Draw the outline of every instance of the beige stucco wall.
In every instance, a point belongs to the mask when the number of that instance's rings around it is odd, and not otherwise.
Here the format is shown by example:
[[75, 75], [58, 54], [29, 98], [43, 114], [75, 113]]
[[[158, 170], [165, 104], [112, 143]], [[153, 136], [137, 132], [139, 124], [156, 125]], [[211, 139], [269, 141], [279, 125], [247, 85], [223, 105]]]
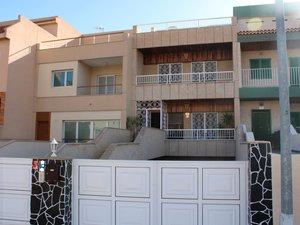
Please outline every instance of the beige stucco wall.
[[[273, 205], [274, 225], [280, 225], [280, 221], [281, 193], [280, 170], [280, 155], [276, 154], [272, 154], [272, 174], [273, 196]], [[294, 215], [294, 224], [300, 224], [300, 172], [299, 174], [300, 166], [300, 155], [293, 155], [293, 159], [292, 164], [293, 162], [293, 168], [292, 172], [293, 174], [293, 195]]]
[[7, 79], [7, 87], [4, 117], [4, 124], [0, 129], [0, 138], [5, 139], [15, 138], [18, 139], [34, 139], [35, 133], [35, 115], [33, 111], [34, 105], [35, 84], [36, 76], [36, 45], [41, 41], [54, 39], [55, 37], [29, 20], [23, 17], [20, 17], [17, 23], [7, 28], [6, 36], [10, 39], [8, 70]]
[[[280, 129], [280, 121], [279, 102], [277, 101], [241, 101], [241, 124], [245, 124], [246, 126], [248, 131], [252, 131], [252, 126], [251, 122], [252, 122], [251, 118], [251, 114], [252, 110], [258, 110], [261, 103], [264, 105], [264, 109], [268, 109], [271, 110], [271, 126], [272, 132], [274, 132]], [[291, 103], [291, 112], [300, 112], [300, 103]]]
[[[277, 54], [276, 50], [269, 50], [267, 51], [244, 51], [240, 54], [242, 54], [242, 69], [249, 69], [250, 67], [250, 59], [261, 58], [271, 58], [271, 63], [272, 67], [277, 67]], [[296, 49], [288, 49], [288, 56], [291, 57], [300, 57], [300, 48]]]
[[222, 26], [216, 26], [195, 28], [183, 29], [176, 29], [160, 31], [144, 33], [136, 33], [136, 41], [135, 46], [138, 48], [163, 47], [161, 46], [174, 46], [178, 45], [195, 44], [216, 43], [231, 42], [233, 39], [233, 30], [231, 25], [226, 25]]
[[63, 136], [63, 121], [68, 120], [113, 120], [111, 119], [121, 120], [121, 111], [97, 111], [93, 112], [59, 112], [51, 113], [50, 138], [56, 138], [57, 140], [61, 140]]
[[[70, 62], [55, 63], [47, 64], [42, 64], [38, 65], [38, 72], [37, 93], [37, 97], [41, 97], [62, 96], [75, 96], [76, 94], [77, 89], [78, 67], [78, 61], [72, 61]], [[53, 87], [52, 84], [52, 71], [57, 70], [67, 70], [69, 69], [73, 69], [73, 85], [71, 86]], [[82, 81], [81, 78], [80, 81]]]
[[85, 45], [70, 47], [65, 47], [52, 49], [48, 49], [38, 50], [37, 55], [37, 59], [38, 63], [49, 63], [69, 61], [73, 61], [89, 59], [98, 58], [114, 57], [118, 57], [123, 56], [126, 50], [126, 46], [122, 40], [117, 42], [106, 43], [94, 44]]
[[204, 83], [194, 84], [196, 83], [188, 84], [169, 84], [163, 85], [159, 84], [151, 85], [142, 85], [136, 86], [136, 101], [155, 100], [165, 100], [188, 99], [203, 99], [226, 98], [234, 98], [235, 95], [234, 82], [216, 82], [214, 83]]
[[77, 37], [81, 35], [81, 33], [69, 24], [67, 23], [59, 17], [58, 18], [57, 16], [56, 21], [58, 25], [57, 32], [57, 38], [62, 39], [64, 38]]
[[59, 17], [57, 17], [53, 20], [55, 21], [37, 22], [37, 23], [39, 26], [55, 36], [59, 39], [61, 39], [73, 37], [77, 37], [81, 35], [82, 34], [69, 24], [67, 23]]
[[236, 145], [236, 141], [234, 140], [200, 140], [202, 141], [196, 140], [165, 140], [166, 148], [166, 155], [171, 156], [200, 156], [223, 157], [234, 157], [235, 155]]

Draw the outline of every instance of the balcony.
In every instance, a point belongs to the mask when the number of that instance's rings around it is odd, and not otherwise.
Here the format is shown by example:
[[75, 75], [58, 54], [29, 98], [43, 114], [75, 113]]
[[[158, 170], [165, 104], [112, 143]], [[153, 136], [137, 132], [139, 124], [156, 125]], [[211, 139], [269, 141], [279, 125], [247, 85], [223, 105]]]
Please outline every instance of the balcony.
[[118, 95], [122, 94], [122, 85], [120, 84], [118, 85], [105, 85], [85, 86], [81, 86], [77, 87], [77, 94], [78, 96], [87, 95], [95, 95], [93, 96], [102, 95]]
[[233, 79], [234, 75], [233, 71], [218, 71], [216, 72], [186, 73], [172, 74], [140, 75], [136, 77], [136, 99], [140, 101], [158, 99], [166, 100], [189, 99], [196, 99], [219, 98], [234, 98], [234, 84]]
[[103, 44], [107, 43], [120, 42], [124, 41], [124, 32], [113, 32], [109, 33], [103, 33], [92, 35], [86, 35], [78, 37], [73, 38], [61, 39], [47, 41], [41, 42], [39, 48], [40, 50], [47, 49], [60, 48], [73, 47], [87, 45]]
[[[242, 72], [242, 87], [278, 87], [278, 77], [277, 68], [262, 68], [260, 69], [243, 69]], [[289, 80], [290, 86], [299, 86], [300, 84], [300, 67], [291, 67], [289, 72], [290, 73]]]
[[192, 20], [172, 21], [156, 23], [153, 23], [137, 25], [136, 27], [137, 29], [137, 33], [142, 33], [159, 31], [168, 30], [180, 29], [193, 28], [199, 28], [212, 26], [216, 26], [229, 25], [233, 22], [231, 20], [232, 18], [230, 17], [222, 17], [218, 18], [212, 18], [196, 19]]
[[201, 140], [234, 140], [235, 138], [235, 129], [166, 129], [165, 132], [165, 138], [168, 139], [182, 139]]
[[138, 85], [155, 84], [176, 84], [181, 83], [188, 84], [199, 83], [220, 82], [232, 82], [233, 80], [233, 71], [220, 71], [216, 72], [212, 72], [194, 73], [190, 73], [170, 74], [166, 74], [144, 75], [140, 75], [136, 77], [136, 84]]
[[197, 44], [220, 43], [227, 43], [232, 42], [234, 36], [232, 26], [232, 17], [220, 17], [222, 18], [201, 19], [195, 20], [191, 20], [175, 21], [158, 23], [137, 25], [133, 28], [136, 33], [136, 48], [140, 49], [160, 47], [173, 46], [179, 46]]

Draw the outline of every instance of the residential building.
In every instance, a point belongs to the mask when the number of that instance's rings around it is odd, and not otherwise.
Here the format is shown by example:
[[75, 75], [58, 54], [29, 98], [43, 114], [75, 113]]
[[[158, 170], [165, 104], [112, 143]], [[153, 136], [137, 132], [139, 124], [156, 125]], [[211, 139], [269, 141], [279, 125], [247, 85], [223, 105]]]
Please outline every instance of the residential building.
[[[260, 5], [256, 6], [235, 7], [233, 17], [139, 25], [127, 30], [89, 34], [81, 34], [58, 17], [29, 20], [21, 16], [17, 20], [0, 23], [0, 58], [1, 94], [0, 139], [27, 139], [48, 140], [54, 137], [63, 142], [85, 142], [95, 138], [103, 127], [126, 128], [126, 117], [139, 117], [142, 126], [149, 126], [165, 130], [166, 148], [170, 155], [207, 156], [235, 157], [239, 145], [237, 130], [240, 124], [246, 124], [248, 130], [253, 130], [256, 139], [270, 140], [271, 133], [279, 130], [279, 115], [276, 44], [275, 10], [273, 5]], [[290, 88], [292, 115], [292, 123], [299, 132], [300, 126], [300, 59], [299, 38], [300, 24], [296, 14], [299, 3], [290, 3], [286, 6], [288, 46], [288, 52], [290, 59]]]

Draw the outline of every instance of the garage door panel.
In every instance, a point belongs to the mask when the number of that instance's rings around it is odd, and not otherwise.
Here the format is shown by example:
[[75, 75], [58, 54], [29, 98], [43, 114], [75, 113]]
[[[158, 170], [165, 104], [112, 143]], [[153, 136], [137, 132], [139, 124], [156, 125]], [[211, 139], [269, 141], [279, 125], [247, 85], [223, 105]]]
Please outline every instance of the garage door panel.
[[112, 223], [111, 219], [112, 215], [112, 205], [111, 201], [91, 200], [86, 200], [82, 199], [80, 200], [79, 201], [79, 213], [80, 211], [79, 220], [79, 224], [82, 225], [111, 225]]
[[176, 204], [164, 203], [162, 205], [162, 225], [197, 225], [198, 217], [198, 208], [197, 204], [184, 204], [180, 203]]
[[14, 194], [0, 193], [0, 219], [5, 220], [12, 220], [29, 221], [30, 215], [30, 195], [28, 194], [29, 195]]
[[239, 225], [239, 205], [203, 205], [203, 225]]
[[227, 169], [203, 169], [203, 198], [206, 199], [220, 199], [237, 200], [240, 198], [239, 175], [239, 169], [231, 169], [225, 168]]
[[150, 204], [146, 202], [116, 202], [116, 225], [150, 225]]
[[84, 195], [92, 195], [107, 196], [111, 196], [112, 194], [112, 168], [110, 167], [80, 167], [79, 170], [79, 177], [80, 175], [79, 184], [79, 194]]
[[197, 199], [198, 197], [198, 169], [196, 168], [162, 168], [162, 198], [166, 198], [183, 199], [185, 198], [190, 199]]
[[150, 196], [150, 168], [133, 168], [117, 167], [116, 170], [116, 196], [125, 197], [134, 197], [149, 198]]

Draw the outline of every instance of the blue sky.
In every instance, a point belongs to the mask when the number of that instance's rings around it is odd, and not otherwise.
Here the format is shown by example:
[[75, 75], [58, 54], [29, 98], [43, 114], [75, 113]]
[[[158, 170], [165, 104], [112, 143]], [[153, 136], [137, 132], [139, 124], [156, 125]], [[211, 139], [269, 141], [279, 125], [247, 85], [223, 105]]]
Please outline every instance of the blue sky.
[[[107, 1], [99, 0], [85, 0], [87, 1], [77, 0], [9, 0], [1, 2], [0, 15], [0, 21], [14, 19], [20, 14], [28, 18], [36, 18], [57, 15], [61, 17], [76, 28], [83, 33], [87, 33], [98, 32], [95, 28], [101, 26], [106, 31], [126, 29], [131, 28], [136, 24], [151, 23], [176, 20], [232, 16], [232, 6], [242, 5], [255, 4], [271, 3], [275, 0], [111, 0]], [[294, 0], [285, 0], [288, 1], [296, 1]]]

